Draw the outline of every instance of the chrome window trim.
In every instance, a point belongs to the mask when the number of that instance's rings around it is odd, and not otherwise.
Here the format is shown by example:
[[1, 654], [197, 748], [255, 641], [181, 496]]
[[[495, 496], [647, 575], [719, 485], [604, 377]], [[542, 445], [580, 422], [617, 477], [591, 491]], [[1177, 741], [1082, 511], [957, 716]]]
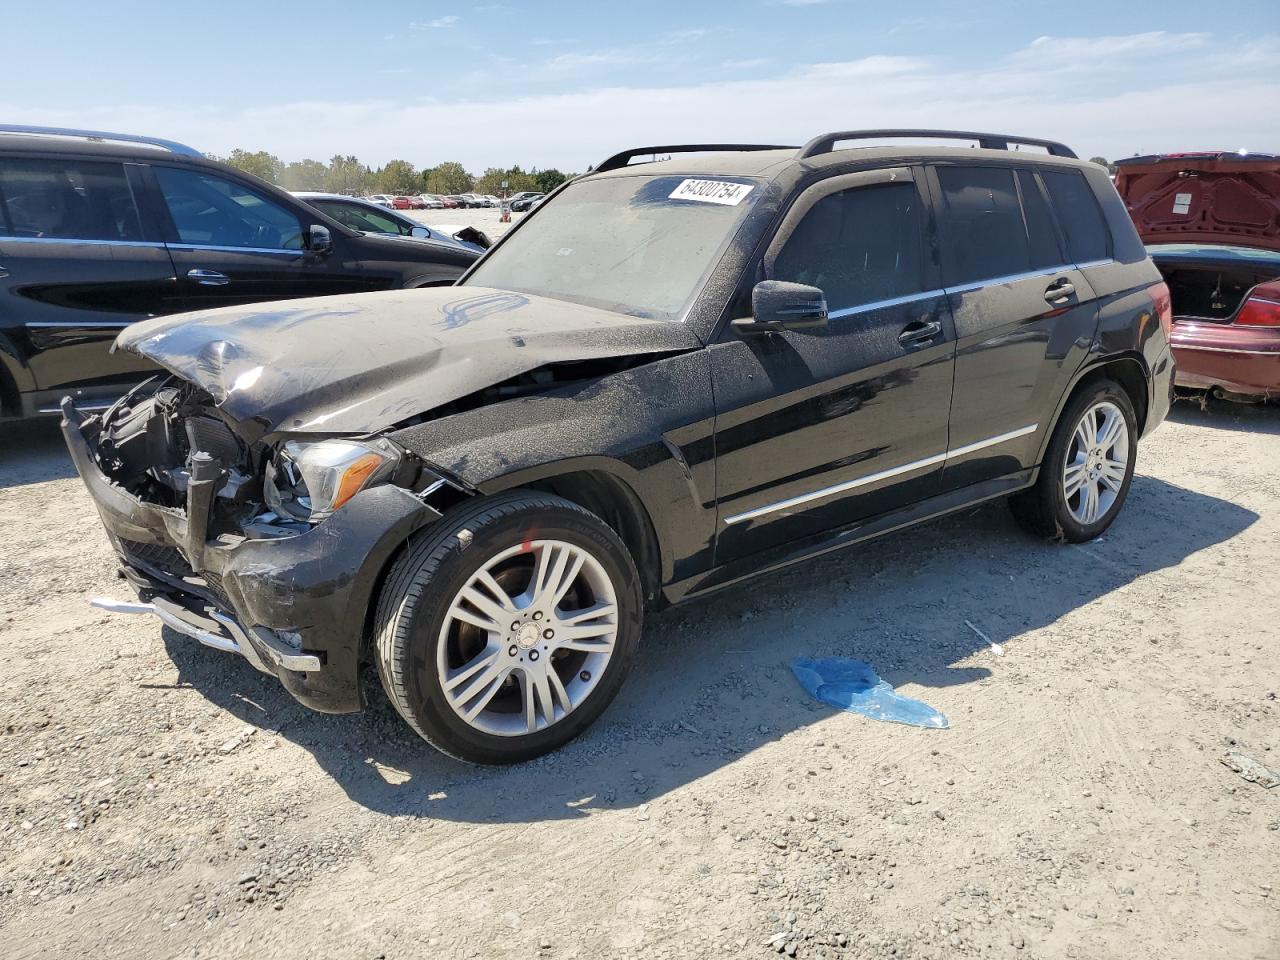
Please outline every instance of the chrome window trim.
[[961, 285], [945, 287], [947, 294], [955, 294], [971, 292], [991, 285], [1012, 283], [1023, 280], [1050, 276], [1066, 270], [1078, 269], [1076, 265], [1071, 263], [1066, 263], [1060, 265], [980, 280]]
[[1076, 269], [1082, 269], [1098, 267], [1108, 265], [1116, 262], [1113, 256], [1101, 259], [1079, 263], [1075, 264]]
[[0, 244], [18, 243], [51, 244], [57, 243], [66, 244], [78, 244], [105, 245], [115, 247], [129, 247], [158, 248], [162, 249], [166, 246], [163, 242], [155, 241], [135, 241], [69, 238], [45, 237], [26, 237], [10, 236], [0, 232]]
[[828, 312], [828, 319], [839, 319], [861, 313], [902, 305], [924, 299], [944, 296], [947, 291], [941, 288], [931, 290], [844, 308]]
[[235, 246], [211, 245], [182, 242], [168, 244], [169, 249], [192, 252], [207, 251], [249, 253], [286, 254], [301, 257], [308, 252], [303, 248], [294, 249], [284, 248], [266, 248]]
[[122, 329], [137, 321], [133, 320], [109, 321], [81, 321], [70, 319], [64, 322], [48, 321], [38, 321], [25, 323], [23, 326], [29, 329], [60, 328], [113, 328]]
[[1039, 428], [1039, 424], [1032, 424], [919, 460], [804, 494], [799, 495], [725, 518], [724, 523], [729, 526], [841, 493], [897, 476], [915, 471], [1034, 433]]

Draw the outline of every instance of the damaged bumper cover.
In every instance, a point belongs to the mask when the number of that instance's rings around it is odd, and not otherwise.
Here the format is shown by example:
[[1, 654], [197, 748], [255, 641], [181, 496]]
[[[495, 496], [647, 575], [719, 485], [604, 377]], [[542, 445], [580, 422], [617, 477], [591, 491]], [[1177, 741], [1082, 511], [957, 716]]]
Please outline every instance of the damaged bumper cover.
[[304, 706], [327, 713], [350, 713], [363, 708], [359, 680], [367, 617], [382, 572], [398, 547], [415, 531], [441, 515], [407, 490], [387, 483], [361, 491], [332, 516], [305, 532], [259, 539], [225, 535], [206, 540], [198, 531], [193, 535], [184, 510], [146, 502], [114, 483], [96, 464], [90, 442], [98, 418], [83, 419], [69, 404], [61, 427], [74, 464], [90, 494], [122, 564], [122, 572], [138, 592], [141, 603], [121, 612], [151, 612], [172, 628], [207, 645], [241, 654], [260, 670], [274, 675]]

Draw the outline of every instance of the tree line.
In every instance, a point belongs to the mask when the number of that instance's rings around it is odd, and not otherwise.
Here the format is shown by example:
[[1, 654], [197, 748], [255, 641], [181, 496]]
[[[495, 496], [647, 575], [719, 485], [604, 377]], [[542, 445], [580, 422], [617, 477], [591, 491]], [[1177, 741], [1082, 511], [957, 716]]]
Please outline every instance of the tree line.
[[380, 194], [411, 195], [422, 193], [450, 195], [469, 193], [501, 195], [503, 180], [508, 182], [507, 193], [530, 191], [548, 192], [573, 176], [552, 168], [526, 171], [517, 165], [508, 169], [488, 168], [479, 177], [467, 171], [460, 162], [447, 162], [419, 170], [409, 160], [392, 160], [378, 169], [362, 164], [355, 156], [334, 156], [327, 164], [312, 158], [286, 163], [267, 151], [249, 151], [237, 148], [228, 156], [214, 158], [290, 191], [318, 191], [354, 195]]

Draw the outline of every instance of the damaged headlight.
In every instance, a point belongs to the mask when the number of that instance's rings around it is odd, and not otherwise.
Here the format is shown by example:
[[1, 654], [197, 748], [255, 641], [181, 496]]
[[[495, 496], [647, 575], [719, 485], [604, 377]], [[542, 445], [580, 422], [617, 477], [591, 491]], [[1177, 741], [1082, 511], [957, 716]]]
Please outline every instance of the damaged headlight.
[[265, 478], [265, 500], [269, 508], [283, 517], [315, 523], [325, 519], [362, 489], [389, 480], [402, 462], [402, 454], [394, 444], [384, 438], [369, 441], [327, 440], [313, 442], [289, 441], [280, 446], [267, 468]]

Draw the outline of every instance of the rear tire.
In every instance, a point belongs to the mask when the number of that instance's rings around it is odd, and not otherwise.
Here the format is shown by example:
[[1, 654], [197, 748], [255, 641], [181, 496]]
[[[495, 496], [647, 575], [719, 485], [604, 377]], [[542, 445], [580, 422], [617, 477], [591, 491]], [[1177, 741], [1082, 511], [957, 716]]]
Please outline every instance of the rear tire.
[[1036, 534], [1072, 543], [1086, 542], [1100, 536], [1115, 519], [1127, 498], [1136, 460], [1137, 441], [1136, 418], [1130, 397], [1119, 384], [1108, 379], [1087, 386], [1067, 404], [1051, 438], [1035, 486], [1010, 498], [1009, 505], [1016, 518]]
[[527, 761], [562, 746], [587, 728], [605, 709], [621, 687], [639, 643], [643, 611], [639, 574], [619, 536], [593, 513], [561, 497], [534, 492], [517, 492], [464, 503], [413, 537], [389, 571], [375, 611], [376, 662], [385, 691], [400, 715], [432, 746], [460, 760], [499, 764]]

